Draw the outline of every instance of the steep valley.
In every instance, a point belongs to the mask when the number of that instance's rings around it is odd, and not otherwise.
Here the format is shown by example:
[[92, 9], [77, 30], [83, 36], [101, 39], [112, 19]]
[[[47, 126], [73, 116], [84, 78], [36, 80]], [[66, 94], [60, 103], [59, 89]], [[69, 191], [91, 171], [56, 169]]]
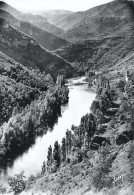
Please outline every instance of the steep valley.
[[34, 15], [29, 13], [27, 14], [22, 13], [11, 6], [2, 1], [0, 1], [0, 8], [5, 11], [6, 11], [18, 19], [26, 22], [29, 22], [41, 29], [51, 33], [55, 35], [59, 35], [63, 33], [64, 31], [61, 29], [49, 23], [48, 23], [46, 18], [39, 15]]
[[[84, 11], [74, 12], [62, 10], [51, 10], [34, 13], [30, 13], [22, 14], [17, 10], [5, 3], [0, 1], [0, 175], [2, 182], [0, 180], [0, 194], [44, 195], [134, 195], [134, 149], [134, 40], [134, 5], [133, 1], [125, 0], [116, 0], [109, 3], [98, 6]], [[5, 179], [8, 183], [3, 183]], [[79, 76], [85, 76], [84, 79]]]
[[65, 46], [69, 44], [69, 42], [47, 31], [41, 29], [37, 27], [33, 24], [26, 21], [20, 20], [18, 20], [13, 16], [9, 13], [2, 9], [0, 9], [0, 17], [8, 21], [10, 25], [14, 26], [16, 28], [22, 32], [26, 33], [28, 35], [33, 37], [40, 45], [49, 50], [55, 50], [62, 47], [63, 46]]
[[17, 61], [28, 67], [32, 67], [51, 74], [54, 78], [56, 78], [58, 74], [62, 74], [68, 76], [66, 77], [71, 77], [73, 74], [74, 70], [68, 62], [64, 60], [64, 59], [40, 46], [36, 41], [29, 36], [19, 31], [15, 28], [11, 26], [3, 19], [1, 19], [0, 24], [0, 37], [1, 51], [8, 55]]

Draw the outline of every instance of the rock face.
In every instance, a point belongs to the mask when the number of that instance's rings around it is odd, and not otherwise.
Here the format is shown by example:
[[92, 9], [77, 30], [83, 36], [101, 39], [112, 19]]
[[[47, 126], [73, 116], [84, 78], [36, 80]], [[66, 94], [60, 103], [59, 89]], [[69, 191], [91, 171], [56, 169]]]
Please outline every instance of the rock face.
[[21, 63], [26, 66], [41, 69], [39, 70], [44, 71], [51, 74], [53, 78], [57, 79], [56, 78], [58, 74], [65, 75], [66, 77], [70, 77], [73, 76], [74, 70], [72, 66], [66, 61], [62, 58], [55, 54], [41, 47], [35, 40], [23, 33], [22, 33], [16, 29], [11, 26], [6, 26], [6, 28], [1, 25], [0, 28], [0, 39], [1, 51], [8, 55], [17, 61]]

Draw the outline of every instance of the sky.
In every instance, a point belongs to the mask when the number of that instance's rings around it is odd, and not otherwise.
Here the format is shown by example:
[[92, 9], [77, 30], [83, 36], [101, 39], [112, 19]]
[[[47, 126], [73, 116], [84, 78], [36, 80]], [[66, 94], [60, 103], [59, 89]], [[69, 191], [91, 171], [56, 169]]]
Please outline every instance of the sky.
[[22, 11], [23, 10], [47, 10], [60, 9], [74, 11], [83, 11], [89, 9], [98, 5], [104, 4], [109, 2], [113, 0], [5, 0], [5, 2], [18, 9]]

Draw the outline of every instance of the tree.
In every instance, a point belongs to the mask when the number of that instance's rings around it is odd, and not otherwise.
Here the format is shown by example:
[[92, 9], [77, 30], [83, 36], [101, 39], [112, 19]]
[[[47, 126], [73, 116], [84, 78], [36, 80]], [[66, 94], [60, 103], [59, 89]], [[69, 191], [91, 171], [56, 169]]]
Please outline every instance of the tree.
[[[91, 138], [94, 134], [96, 130], [96, 121], [95, 116], [91, 113], [89, 114], [88, 114], [83, 117], [82, 116], [80, 129], [82, 129], [82, 132], [80, 134], [81, 143], [85, 142], [84, 143], [84, 145], [88, 147], [89, 147], [89, 145]], [[82, 133], [83, 131], [83, 135]]]
[[66, 133], [66, 151], [67, 155], [70, 153], [72, 145], [72, 138], [71, 140], [72, 136], [71, 131], [67, 130]]
[[96, 114], [97, 109], [101, 108], [99, 106], [99, 101], [98, 100], [94, 100], [91, 106], [90, 110], [91, 110], [93, 114]]
[[35, 138], [35, 134], [34, 123], [30, 115], [27, 122], [28, 139], [30, 139], [31, 141]]
[[54, 145], [53, 156], [53, 160], [55, 161], [57, 169], [60, 165], [60, 159], [61, 161], [60, 156], [61, 156], [60, 153], [60, 144], [59, 146], [58, 141], [56, 141]]
[[43, 175], [46, 171], [46, 162], [44, 160], [42, 168], [42, 173]]
[[47, 166], [51, 165], [52, 163], [52, 149], [51, 144], [48, 149], [47, 162]]
[[106, 99], [102, 98], [101, 97], [100, 104], [100, 109], [103, 114], [105, 114], [107, 110], [107, 103]]
[[65, 161], [66, 159], [66, 139], [64, 138], [63, 137], [61, 147], [61, 151], [62, 161]]

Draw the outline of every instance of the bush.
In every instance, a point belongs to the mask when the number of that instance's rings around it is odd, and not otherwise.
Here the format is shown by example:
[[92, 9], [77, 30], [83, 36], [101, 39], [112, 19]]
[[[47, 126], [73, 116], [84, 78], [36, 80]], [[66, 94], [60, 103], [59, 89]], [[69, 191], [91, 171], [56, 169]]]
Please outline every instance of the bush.
[[11, 188], [11, 190], [15, 192], [16, 193], [22, 192], [25, 188], [26, 184], [25, 180], [24, 182], [25, 175], [24, 177], [24, 172], [23, 170], [20, 174], [16, 174], [12, 177], [9, 177], [8, 179], [8, 183]]
[[94, 100], [91, 106], [90, 110], [91, 110], [93, 114], [96, 114], [96, 111], [100, 108], [99, 103], [99, 101], [98, 100]]
[[97, 155], [99, 156], [97, 162], [93, 168], [92, 170], [91, 177], [91, 183], [92, 185], [95, 189], [100, 191], [100, 190], [104, 188], [108, 188], [112, 187], [113, 179], [110, 175], [110, 171], [112, 164], [113, 159], [111, 155], [109, 154], [111, 153], [109, 148], [106, 146], [107, 147], [102, 147], [100, 153]]
[[123, 92], [125, 91], [125, 87], [126, 83], [125, 80], [120, 80], [117, 85], [117, 89], [118, 87], [122, 93]]
[[6, 193], [6, 189], [1, 183], [0, 185], [0, 194], [5, 194]]
[[32, 184], [36, 181], [36, 177], [33, 175], [31, 175], [28, 179], [26, 183], [26, 188], [25, 186], [26, 190], [30, 189], [31, 184]]

